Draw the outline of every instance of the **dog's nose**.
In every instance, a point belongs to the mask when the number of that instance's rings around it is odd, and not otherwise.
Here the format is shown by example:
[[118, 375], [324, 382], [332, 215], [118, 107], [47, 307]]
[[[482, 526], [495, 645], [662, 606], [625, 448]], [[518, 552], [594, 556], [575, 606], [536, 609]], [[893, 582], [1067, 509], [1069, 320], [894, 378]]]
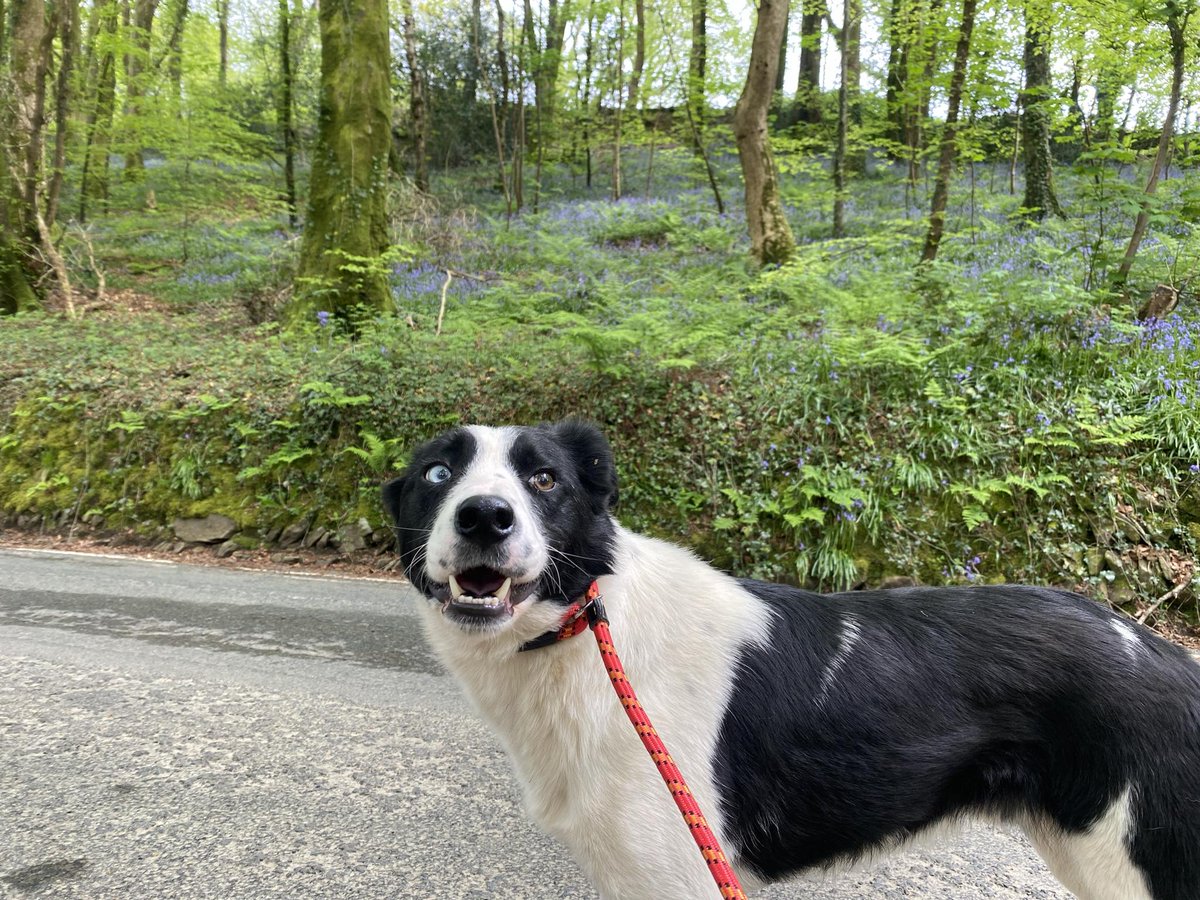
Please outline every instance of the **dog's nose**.
[[515, 514], [510, 504], [501, 497], [490, 495], [478, 495], [463, 501], [457, 509], [455, 517], [455, 528], [460, 535], [478, 544], [487, 545], [498, 543], [512, 532], [515, 522]]

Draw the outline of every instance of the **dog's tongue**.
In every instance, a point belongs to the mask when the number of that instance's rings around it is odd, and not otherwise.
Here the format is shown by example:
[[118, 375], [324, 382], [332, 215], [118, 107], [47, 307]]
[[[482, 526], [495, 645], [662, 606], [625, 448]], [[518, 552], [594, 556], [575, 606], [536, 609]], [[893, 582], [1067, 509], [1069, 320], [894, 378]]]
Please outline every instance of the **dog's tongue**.
[[482, 567], [476, 567], [465, 571], [457, 576], [457, 581], [464, 593], [477, 597], [487, 597], [494, 596], [504, 583], [505, 577], [496, 571]]

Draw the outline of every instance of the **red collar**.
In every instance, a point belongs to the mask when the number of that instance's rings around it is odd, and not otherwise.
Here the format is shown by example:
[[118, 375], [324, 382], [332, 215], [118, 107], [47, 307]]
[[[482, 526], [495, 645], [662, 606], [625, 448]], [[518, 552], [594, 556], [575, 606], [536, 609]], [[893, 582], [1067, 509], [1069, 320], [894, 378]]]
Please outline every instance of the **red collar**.
[[590, 616], [589, 612], [600, 597], [598, 583], [593, 580], [582, 599], [571, 604], [567, 609], [558, 629], [545, 632], [519, 646], [518, 652], [529, 651], [552, 645], [580, 634], [588, 628]]

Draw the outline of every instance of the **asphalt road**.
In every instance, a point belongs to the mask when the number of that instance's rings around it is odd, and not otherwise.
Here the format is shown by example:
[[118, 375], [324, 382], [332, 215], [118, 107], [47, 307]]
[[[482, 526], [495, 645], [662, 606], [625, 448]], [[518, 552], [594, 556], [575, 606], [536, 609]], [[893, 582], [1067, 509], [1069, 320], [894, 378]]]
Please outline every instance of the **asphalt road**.
[[[566, 852], [523, 818], [517, 789], [502, 753], [422, 644], [413, 613], [414, 599], [399, 582], [292, 576], [77, 554], [0, 550], [0, 896], [87, 898], [595, 898]], [[772, 887], [759, 895], [772, 900], [1068, 898], [1022, 838], [980, 827], [927, 849], [896, 856], [866, 872]]]

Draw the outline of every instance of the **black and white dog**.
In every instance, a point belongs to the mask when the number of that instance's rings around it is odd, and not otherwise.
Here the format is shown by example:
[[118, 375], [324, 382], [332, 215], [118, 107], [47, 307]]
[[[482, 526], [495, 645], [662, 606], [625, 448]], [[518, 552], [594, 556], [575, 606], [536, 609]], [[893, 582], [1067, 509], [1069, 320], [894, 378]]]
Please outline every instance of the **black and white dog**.
[[605, 899], [691, 900], [716, 894], [709, 872], [617, 701], [590, 636], [520, 652], [523, 645], [558, 629], [567, 606], [598, 579], [617, 645], [637, 691], [747, 888], [809, 869], [835, 866], [896, 847], [936, 823], [976, 816], [1018, 824], [1065, 886], [1086, 900], [1197, 900], [1200, 896], [1200, 668], [1180, 649], [1092, 602], [1064, 591], [1023, 587], [912, 589], [827, 595], [726, 576], [679, 547], [626, 531], [610, 516], [618, 485], [610, 447], [595, 427], [569, 422], [526, 428], [467, 427], [450, 431], [416, 450], [405, 473], [383, 489], [407, 575], [429, 601], [422, 610], [428, 639], [507, 747], [535, 820], [569, 847]]

